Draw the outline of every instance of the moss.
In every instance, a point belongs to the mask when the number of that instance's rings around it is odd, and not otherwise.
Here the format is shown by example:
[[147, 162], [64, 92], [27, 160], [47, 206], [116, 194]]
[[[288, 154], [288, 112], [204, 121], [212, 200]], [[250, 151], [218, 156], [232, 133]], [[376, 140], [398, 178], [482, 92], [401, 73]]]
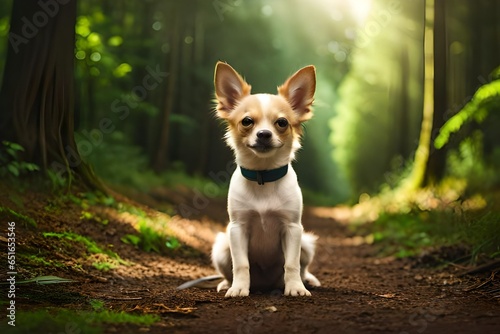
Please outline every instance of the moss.
[[112, 269], [116, 267], [121, 264], [125, 265], [129, 265], [129, 262], [122, 259], [120, 257], [117, 253], [106, 249], [101, 248], [95, 241], [89, 238], [75, 233], [69, 232], [58, 233], [52, 232], [47, 232], [43, 233], [43, 237], [51, 237], [73, 241], [78, 242], [84, 245], [87, 249], [87, 251], [95, 255], [100, 255], [98, 256], [93, 256], [94, 259], [93, 264], [94, 267], [101, 270], [107, 270]]
[[15, 327], [9, 326], [5, 320], [0, 326], [0, 331], [5, 333], [22, 334], [27, 334], [43, 332], [52, 333], [75, 333], [98, 334], [104, 332], [104, 324], [132, 324], [144, 326], [149, 326], [159, 321], [160, 317], [156, 315], [138, 315], [121, 312], [115, 312], [107, 310], [76, 312], [78, 311], [63, 309], [47, 309], [30, 312], [24, 312], [20, 311], [16, 313]]
[[46, 257], [40, 255], [30, 254], [20, 254], [19, 256], [23, 261], [24, 259], [24, 265], [27, 266], [32, 266], [36, 267], [38, 266], [55, 267], [60, 268], [66, 266], [62, 263], [51, 259], [47, 259]]
[[3, 207], [0, 206], [0, 213], [5, 213], [13, 218], [16, 222], [20, 222], [24, 223], [33, 227], [37, 227], [37, 225], [34, 219], [30, 217], [26, 216], [11, 209]]

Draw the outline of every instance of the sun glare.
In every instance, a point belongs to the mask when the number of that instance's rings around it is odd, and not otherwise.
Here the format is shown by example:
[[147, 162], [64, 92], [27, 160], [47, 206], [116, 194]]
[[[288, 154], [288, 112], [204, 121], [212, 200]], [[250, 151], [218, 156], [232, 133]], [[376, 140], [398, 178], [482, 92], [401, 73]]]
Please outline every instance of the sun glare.
[[362, 24], [367, 18], [370, 12], [372, 3], [372, 0], [350, 0], [348, 3], [352, 14], [358, 23], [358, 24]]

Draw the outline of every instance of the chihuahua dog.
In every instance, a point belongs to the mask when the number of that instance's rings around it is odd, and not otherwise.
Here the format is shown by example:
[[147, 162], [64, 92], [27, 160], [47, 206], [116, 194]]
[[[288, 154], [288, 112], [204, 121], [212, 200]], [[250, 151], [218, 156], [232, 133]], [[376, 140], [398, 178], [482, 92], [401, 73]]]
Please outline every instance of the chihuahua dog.
[[229, 64], [218, 62], [215, 69], [216, 116], [227, 123], [226, 142], [234, 152], [237, 168], [231, 178], [228, 196], [228, 211], [230, 220], [225, 233], [218, 233], [212, 251], [213, 264], [220, 275], [182, 284], [179, 288], [195, 286], [203, 280], [219, 280], [217, 291], [227, 290], [225, 297], [248, 296], [251, 290], [263, 290], [284, 289], [284, 294], [292, 296], [311, 296], [305, 285], [318, 287], [321, 282], [307, 270], [314, 256], [316, 236], [303, 232], [301, 221], [303, 207], [301, 190], [291, 163], [300, 144], [303, 123], [311, 118], [316, 79], [314, 66], [304, 67], [287, 79], [284, 84], [278, 87], [278, 94], [250, 94], [251, 87]]

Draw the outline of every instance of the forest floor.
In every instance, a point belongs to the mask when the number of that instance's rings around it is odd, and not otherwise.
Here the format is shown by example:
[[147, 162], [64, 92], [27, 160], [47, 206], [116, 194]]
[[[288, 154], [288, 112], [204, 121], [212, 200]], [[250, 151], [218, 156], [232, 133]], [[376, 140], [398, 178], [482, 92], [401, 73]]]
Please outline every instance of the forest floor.
[[[0, 211], [2, 252], [7, 248], [6, 222], [15, 221], [17, 285], [15, 300], [16, 328], [7, 324], [8, 318], [2, 316], [0, 332], [8, 333], [301, 333], [500, 333], [500, 298], [482, 293], [482, 287], [499, 283], [488, 271], [475, 275], [460, 276], [467, 268], [436, 261], [441, 252], [461, 252], [452, 248], [444, 248], [429, 255], [412, 259], [401, 259], [381, 256], [380, 249], [350, 227], [350, 209], [306, 207], [303, 219], [304, 228], [319, 235], [317, 253], [311, 271], [322, 283], [321, 287], [313, 289], [311, 297], [283, 297], [281, 291], [251, 294], [248, 298], [228, 299], [214, 290], [193, 288], [176, 292], [177, 286], [189, 280], [214, 273], [209, 256], [215, 233], [223, 230], [226, 223], [225, 200], [213, 200], [190, 217], [170, 216], [150, 208], [161, 204], [151, 196], [138, 196], [145, 206], [117, 194], [112, 205], [82, 195], [68, 199], [32, 192], [7, 196], [7, 189], [0, 189]], [[136, 245], [124, 242], [124, 236], [137, 233], [137, 220], [130, 207], [141, 217], [168, 221], [168, 229], [183, 245], [179, 250], [160, 253], [143, 251]], [[22, 280], [42, 275], [52, 275], [75, 281], [61, 284], [22, 284]], [[107, 315], [121, 312], [139, 316], [133, 321], [104, 319], [97, 314], [103, 311]], [[11, 298], [7, 299], [9, 285], [0, 285], [2, 309], [6, 309]], [[7, 280], [6, 256], [2, 256], [1, 282]], [[136, 321], [145, 315], [155, 315], [153, 323]], [[75, 235], [83, 236], [96, 243], [82, 242]], [[95, 251], [88, 245], [97, 245], [106, 251]]]

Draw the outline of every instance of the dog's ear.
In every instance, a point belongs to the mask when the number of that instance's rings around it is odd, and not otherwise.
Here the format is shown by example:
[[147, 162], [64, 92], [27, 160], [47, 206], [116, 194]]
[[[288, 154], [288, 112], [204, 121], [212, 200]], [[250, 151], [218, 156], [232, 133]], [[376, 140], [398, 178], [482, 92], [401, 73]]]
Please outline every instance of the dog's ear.
[[287, 79], [285, 83], [278, 88], [278, 93], [288, 101], [294, 111], [297, 113], [299, 122], [303, 122], [306, 121], [312, 117], [312, 106], [316, 85], [316, 75], [315, 66], [310, 65], [301, 69]]
[[217, 114], [220, 118], [227, 119], [230, 113], [242, 98], [250, 94], [251, 86], [245, 82], [245, 80], [229, 65], [220, 61], [216, 63], [214, 80], [217, 103]]

